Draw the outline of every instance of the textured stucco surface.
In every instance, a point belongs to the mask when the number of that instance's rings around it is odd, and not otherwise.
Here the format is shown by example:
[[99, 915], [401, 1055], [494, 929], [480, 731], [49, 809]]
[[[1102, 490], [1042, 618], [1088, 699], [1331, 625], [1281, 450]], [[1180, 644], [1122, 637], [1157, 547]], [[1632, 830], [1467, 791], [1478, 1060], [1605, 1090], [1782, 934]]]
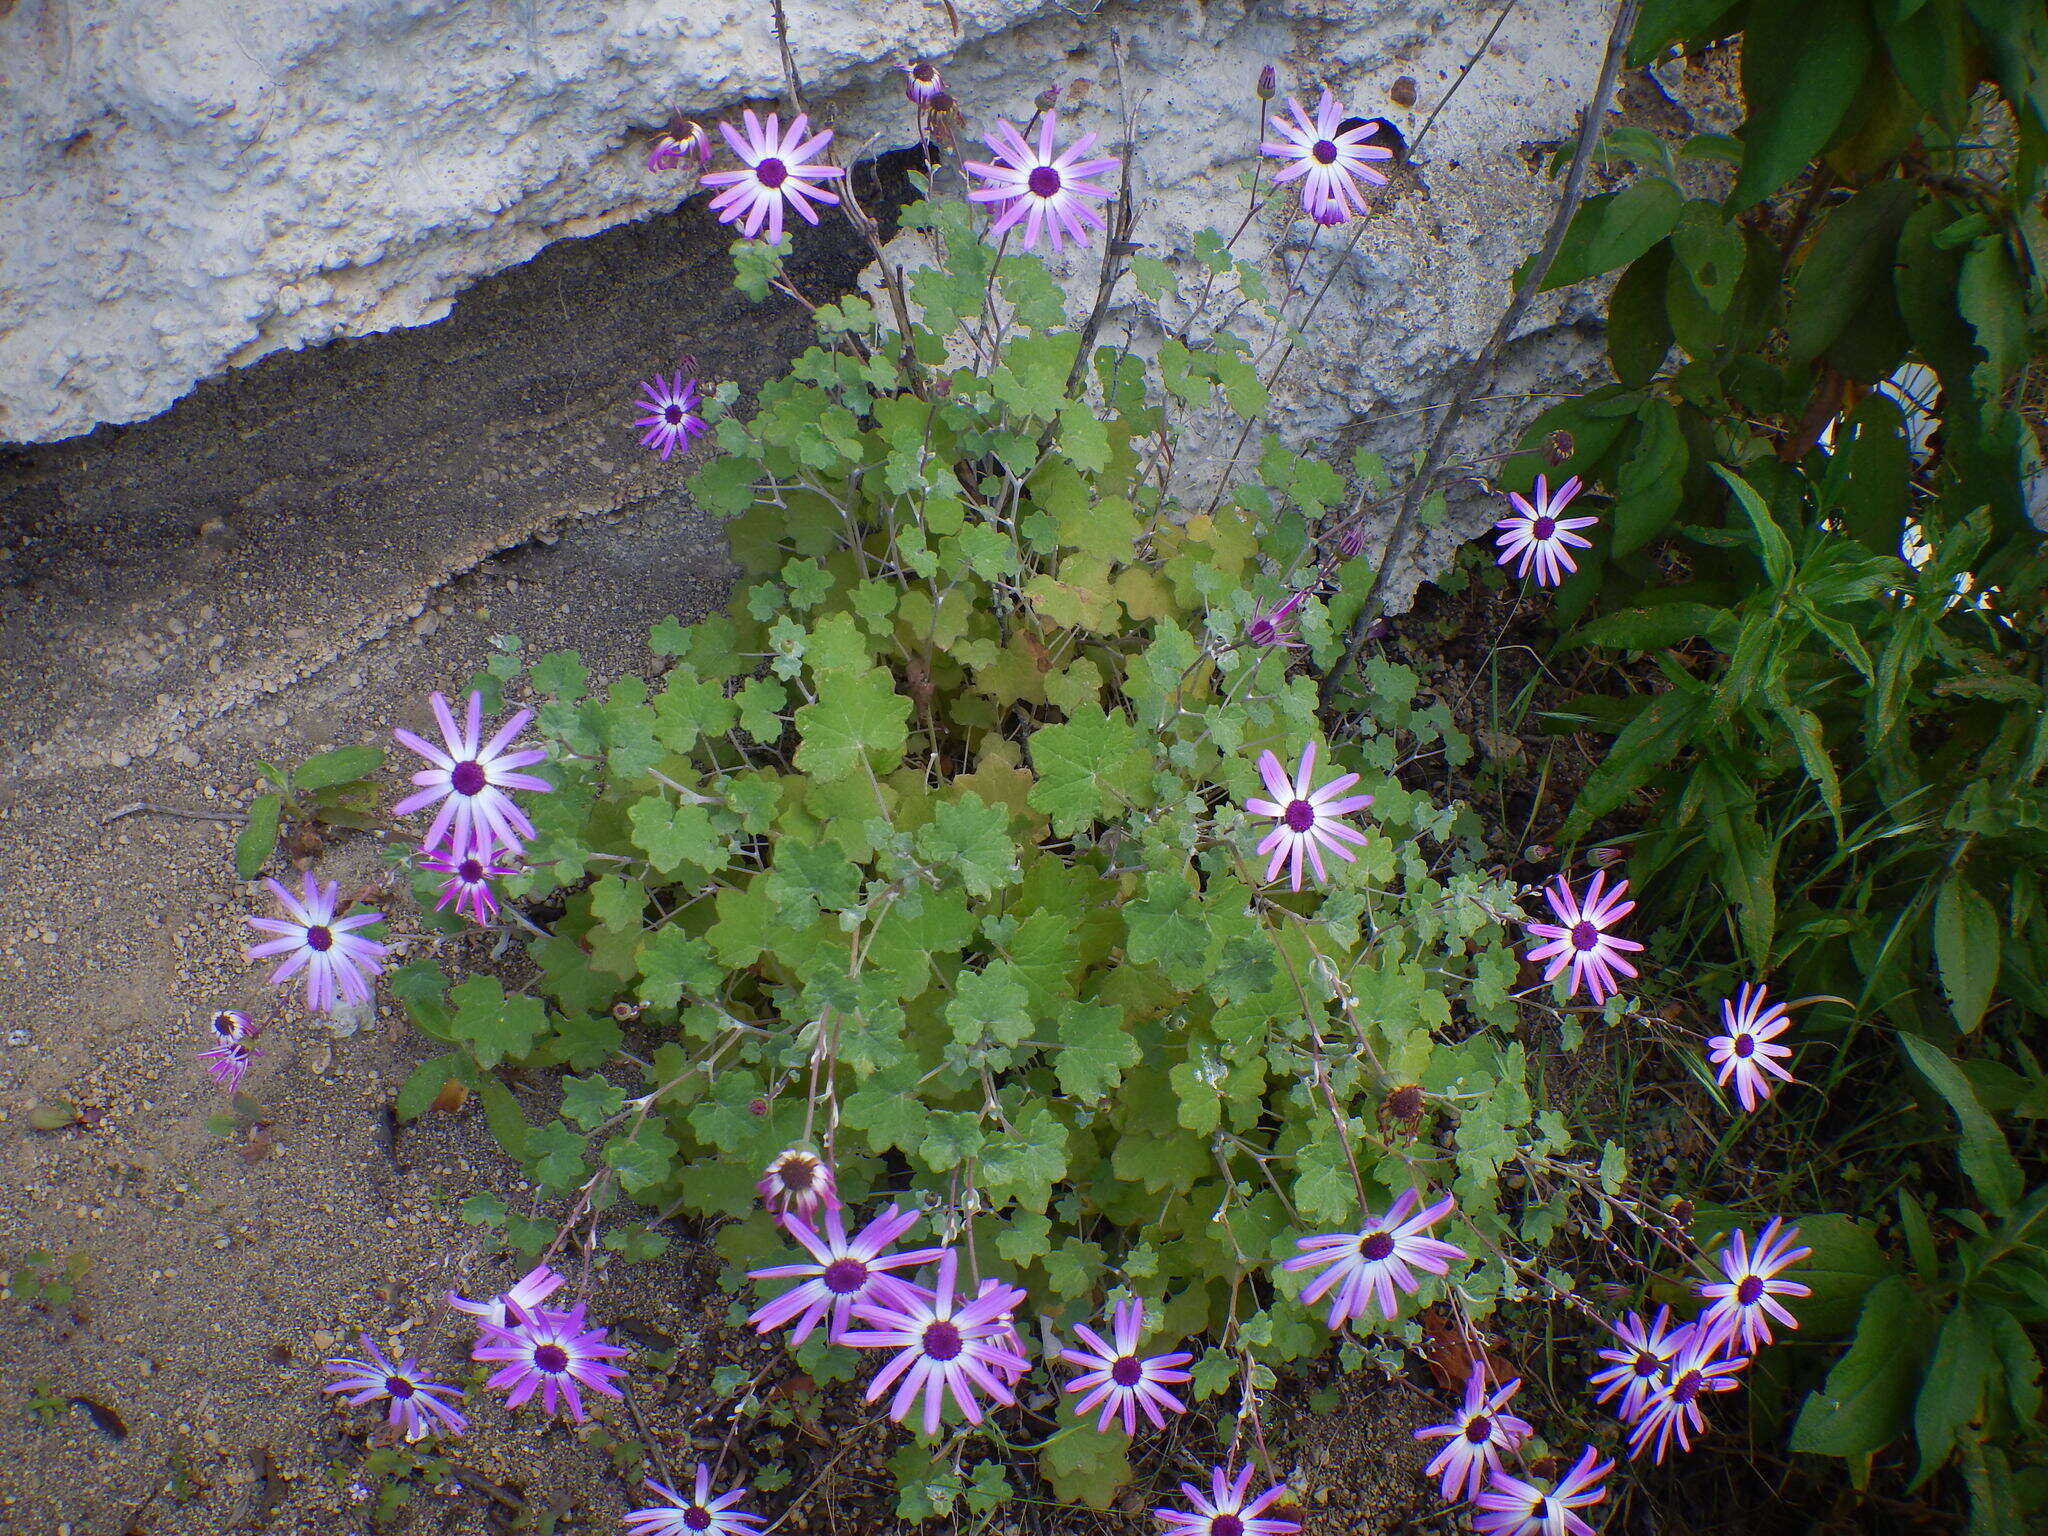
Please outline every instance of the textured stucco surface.
[[[436, 320], [471, 281], [527, 259], [544, 244], [674, 207], [691, 189], [643, 167], [644, 134], [674, 107], [707, 118], [780, 89], [767, 5], [699, 0], [164, 0], [21, 0], [0, 21], [0, 388], [0, 440], [49, 441], [155, 414], [203, 378], [273, 351]], [[890, 64], [925, 54], [940, 59], [974, 129], [1056, 83], [1080, 123], [1114, 132], [1117, 95], [1109, 39], [1122, 38], [1143, 135], [1137, 154], [1144, 237], [1171, 254], [1203, 225], [1236, 223], [1239, 175], [1255, 144], [1249, 83], [1261, 62], [1278, 60], [1285, 82], [1329, 81], [1361, 116], [1385, 116], [1411, 135], [1500, 11], [1482, 0], [1280, 0], [1255, 6], [1115, 0], [1087, 17], [1039, 0], [964, 0], [956, 36], [943, 6], [923, 0], [796, 0], [790, 7], [796, 57], [816, 108], [867, 154], [910, 143], [915, 127]], [[1608, 7], [1583, 0], [1531, 0], [1519, 8], [1430, 135], [1420, 174], [1390, 208], [1323, 311], [1334, 341], [1313, 389], [1331, 417], [1378, 399], [1410, 396], [1478, 333], [1549, 200], [1530, 144], [1565, 134], [1596, 64]], [[1403, 76], [1419, 87], [1411, 108], [1389, 94]]]

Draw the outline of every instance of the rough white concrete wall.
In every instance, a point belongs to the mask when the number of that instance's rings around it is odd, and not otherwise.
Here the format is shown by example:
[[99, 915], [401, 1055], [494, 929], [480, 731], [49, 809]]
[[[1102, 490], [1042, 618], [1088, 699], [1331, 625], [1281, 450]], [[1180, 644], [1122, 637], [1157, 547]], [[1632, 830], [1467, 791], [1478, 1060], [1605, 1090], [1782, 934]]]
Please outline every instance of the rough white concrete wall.
[[[701, 118], [780, 89], [768, 5], [756, 0], [21, 0], [0, 17], [0, 439], [47, 441], [157, 413], [204, 377], [280, 349], [435, 320], [469, 281], [523, 260], [546, 243], [675, 206], [686, 184], [646, 172], [636, 129], [660, 124], [672, 105]], [[1500, 11], [1496, 0], [1113, 0], [1088, 17], [1042, 0], [956, 0], [960, 34], [931, 0], [790, 0], [796, 58], [815, 100], [846, 146], [908, 144], [914, 123], [889, 64], [924, 55], [940, 59], [975, 128], [999, 113], [1022, 115], [1043, 86], [1093, 80], [1075, 117], [1113, 135], [1116, 93], [1105, 42], [1112, 27], [1124, 38], [1147, 132], [1138, 152], [1147, 239], [1171, 251], [1205, 224], [1235, 225], [1239, 172], [1256, 144], [1249, 85], [1260, 63], [1275, 59], [1288, 86], [1327, 79], [1360, 116], [1387, 116], [1411, 134]], [[1430, 134], [1423, 189], [1381, 218], [1325, 313], [1333, 344], [1301, 404], [1330, 421], [1382, 400], [1416, 398], [1485, 330], [1512, 265], [1539, 229], [1550, 193], [1520, 146], [1566, 134], [1596, 65], [1608, 7], [1597, 0], [1528, 0]], [[1402, 75], [1418, 82], [1416, 106], [1398, 107], [1388, 92]]]

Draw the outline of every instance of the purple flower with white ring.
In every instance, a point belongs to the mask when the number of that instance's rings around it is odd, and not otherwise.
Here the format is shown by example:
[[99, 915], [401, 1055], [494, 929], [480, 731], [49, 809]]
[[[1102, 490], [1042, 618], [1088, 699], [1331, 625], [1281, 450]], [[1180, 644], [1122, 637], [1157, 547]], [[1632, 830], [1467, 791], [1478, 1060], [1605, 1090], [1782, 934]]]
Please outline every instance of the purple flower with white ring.
[[889, 1418], [901, 1423], [919, 1397], [923, 1397], [922, 1428], [927, 1436], [938, 1434], [948, 1394], [969, 1423], [980, 1423], [983, 1411], [977, 1391], [1006, 1406], [1015, 1401], [1009, 1381], [1029, 1364], [1000, 1341], [1008, 1326], [1002, 1318], [1026, 1297], [1021, 1287], [999, 1285], [957, 1308], [955, 1302], [957, 1254], [949, 1248], [938, 1261], [938, 1280], [932, 1291], [891, 1307], [856, 1302], [854, 1314], [874, 1327], [844, 1331], [839, 1342], [855, 1348], [893, 1349], [899, 1352], [875, 1375], [865, 1399], [875, 1403], [895, 1384]]
[[1543, 980], [1552, 981], [1569, 966], [1570, 974], [1566, 997], [1575, 996], [1583, 983], [1596, 1005], [1619, 990], [1616, 974], [1634, 977], [1639, 973], [1623, 955], [1644, 949], [1640, 943], [1623, 939], [1608, 931], [1637, 905], [1622, 899], [1629, 883], [1624, 878], [1606, 891], [1607, 870], [1597, 870], [1581, 900], [1565, 875], [1557, 875], [1544, 893], [1558, 921], [1554, 924], [1531, 922], [1526, 925], [1529, 935], [1549, 941], [1526, 952], [1531, 964], [1547, 962]]
[[507, 1392], [506, 1407], [519, 1408], [539, 1391], [545, 1414], [556, 1415], [559, 1403], [576, 1423], [587, 1421], [580, 1388], [587, 1388], [618, 1399], [624, 1395], [614, 1383], [625, 1371], [611, 1362], [626, 1357], [631, 1351], [607, 1342], [607, 1329], [586, 1327], [585, 1304], [580, 1302], [564, 1312], [538, 1306], [530, 1311], [512, 1308], [513, 1325], [507, 1328], [482, 1319], [482, 1335], [472, 1351], [472, 1360], [501, 1365], [485, 1384]]
[[915, 62], [897, 66], [906, 76], [905, 92], [908, 99], [919, 108], [928, 108], [947, 90], [938, 69], [928, 61], [920, 60]]
[[1594, 1528], [1577, 1513], [1604, 1500], [1603, 1480], [1613, 1469], [1614, 1463], [1587, 1446], [1565, 1477], [1549, 1487], [1500, 1471], [1493, 1473], [1488, 1486], [1476, 1496], [1473, 1523], [1480, 1536], [1595, 1536]]
[[461, 1390], [429, 1379], [409, 1357], [394, 1366], [366, 1331], [359, 1336], [367, 1359], [340, 1357], [326, 1361], [324, 1368], [339, 1378], [322, 1388], [323, 1393], [351, 1393], [345, 1400], [350, 1407], [360, 1407], [383, 1398], [390, 1402], [386, 1420], [393, 1426], [404, 1429], [408, 1444], [438, 1433], [459, 1437], [467, 1427], [467, 1418], [453, 1406], [464, 1398]]
[[918, 1221], [917, 1211], [901, 1211], [893, 1202], [885, 1207], [855, 1237], [848, 1238], [839, 1206], [826, 1207], [822, 1235], [801, 1216], [786, 1214], [779, 1218], [786, 1231], [812, 1256], [813, 1262], [777, 1265], [748, 1272], [751, 1279], [798, 1279], [803, 1281], [760, 1307], [748, 1319], [762, 1335], [795, 1320], [791, 1343], [800, 1343], [829, 1312], [828, 1338], [838, 1342], [860, 1301], [904, 1307], [924, 1293], [921, 1288], [887, 1273], [942, 1259], [946, 1250], [938, 1246], [892, 1253], [888, 1248]]
[[711, 1471], [703, 1462], [696, 1464], [693, 1493], [689, 1496], [653, 1478], [644, 1479], [644, 1486], [670, 1502], [665, 1506], [631, 1511], [624, 1517], [628, 1536], [755, 1536], [763, 1518], [734, 1507], [748, 1493], [745, 1485], [738, 1485], [714, 1497], [710, 1485]]
[[219, 1009], [210, 1016], [209, 1026], [216, 1041], [220, 1044], [225, 1045], [253, 1038], [257, 1032], [248, 1014], [239, 1010], [229, 1009]]
[[1319, 788], [1312, 787], [1316, 745], [1312, 740], [1303, 749], [1294, 779], [1290, 781], [1278, 757], [1270, 751], [1262, 752], [1258, 767], [1271, 799], [1249, 798], [1245, 803], [1247, 811], [1276, 819], [1280, 824], [1257, 845], [1257, 853], [1271, 855], [1265, 879], [1275, 881], [1284, 863], [1291, 865], [1290, 889], [1300, 891], [1305, 854], [1319, 881], [1328, 879], [1321, 853], [1324, 848], [1349, 862], [1356, 860], [1345, 843], [1365, 844], [1367, 836], [1341, 821], [1340, 817], [1373, 804], [1373, 795], [1343, 796], [1343, 792], [1359, 780], [1359, 774], [1347, 773]]
[[1247, 1464], [1233, 1478], [1222, 1468], [1211, 1468], [1209, 1491], [1205, 1494], [1197, 1484], [1184, 1481], [1179, 1485], [1182, 1494], [1192, 1508], [1188, 1512], [1157, 1507], [1153, 1510], [1168, 1536], [1292, 1536], [1300, 1530], [1298, 1521], [1264, 1514], [1267, 1509], [1287, 1498], [1287, 1485], [1278, 1482], [1247, 1502], [1254, 1469]]
[[1577, 568], [1569, 548], [1591, 548], [1590, 542], [1574, 530], [1597, 524], [1598, 517], [1565, 518], [1560, 514], [1582, 487], [1578, 477], [1570, 478], [1552, 494], [1544, 475], [1537, 476], [1534, 504], [1517, 493], [1507, 493], [1517, 512], [1496, 523], [1499, 566], [1517, 560], [1516, 577], [1527, 577], [1533, 565], [1538, 586], [1554, 587]]
[[1393, 150], [1368, 142], [1379, 133], [1376, 125], [1369, 123], [1343, 130], [1344, 113], [1326, 86], [1313, 120], [1296, 97], [1287, 98], [1293, 121], [1277, 114], [1267, 119], [1280, 141], [1260, 144], [1261, 153], [1286, 161], [1285, 168], [1275, 173], [1276, 184], [1302, 178], [1299, 192], [1303, 208], [1320, 224], [1340, 224], [1367, 212], [1359, 182], [1385, 186], [1387, 179], [1372, 163], [1393, 159]]
[[1781, 1218], [1773, 1218], [1758, 1235], [1752, 1249], [1744, 1232], [1738, 1228], [1715, 1258], [1724, 1279], [1696, 1285], [1696, 1293], [1710, 1303], [1694, 1326], [1715, 1344], [1752, 1353], [1772, 1340], [1771, 1319], [1796, 1330], [1798, 1321], [1775, 1298], [1811, 1296], [1810, 1288], [1798, 1282], [1778, 1278], [1781, 1271], [1812, 1254], [1810, 1247], [1796, 1246], [1799, 1228], [1786, 1226]]
[[435, 853], [422, 853], [416, 857], [420, 868], [447, 876], [435, 909], [444, 910], [452, 906], [457, 913], [468, 916], [480, 925], [486, 925], [496, 913], [498, 904], [489, 881], [518, 873], [515, 867], [470, 854], [457, 860]]
[[546, 759], [544, 748], [513, 748], [512, 742], [533, 715], [532, 709], [520, 709], [486, 741], [482, 741], [482, 696], [473, 691], [468, 699], [466, 727], [459, 729], [443, 694], [437, 690], [430, 695], [430, 704], [444, 735], [445, 751], [405, 728], [394, 729], [395, 739], [431, 764], [411, 778], [420, 791], [401, 800], [392, 810], [402, 817], [436, 802], [440, 804], [422, 847], [428, 853], [445, 849], [456, 860], [473, 855], [486, 860], [500, 849], [516, 857], [535, 834], [531, 821], [510, 797], [509, 790], [551, 791], [547, 780], [517, 771]]
[[484, 1301], [476, 1301], [460, 1296], [451, 1289], [445, 1297], [453, 1309], [475, 1316], [483, 1325], [496, 1321], [502, 1328], [512, 1328], [521, 1313], [528, 1313], [539, 1306], [565, 1283], [565, 1277], [543, 1263], [532, 1268], [508, 1291]]
[[765, 126], [751, 109], [744, 109], [745, 137], [722, 121], [717, 126], [745, 170], [707, 174], [700, 178], [702, 186], [725, 188], [709, 205], [723, 223], [741, 222], [744, 238], [754, 239], [766, 225], [768, 244], [777, 246], [783, 237], [785, 208], [792, 209], [814, 227], [820, 220], [810, 204], [838, 205], [837, 195], [814, 183], [845, 175], [843, 167], [810, 163], [812, 156], [826, 148], [835, 134], [829, 128], [809, 137], [808, 114], [798, 113], [785, 133], [775, 112], [767, 115]]
[[659, 374], [641, 385], [646, 397], [634, 403], [646, 413], [633, 424], [647, 429], [641, 440], [642, 446], [657, 448], [664, 463], [678, 447], [687, 452], [693, 440], [710, 429], [700, 410], [704, 398], [696, 381], [679, 370], [671, 381]]
[[1520, 1377], [1489, 1393], [1485, 1366], [1474, 1365], [1466, 1386], [1459, 1416], [1447, 1423], [1414, 1431], [1417, 1440], [1442, 1438], [1448, 1441], [1425, 1467], [1425, 1476], [1441, 1476], [1441, 1496], [1447, 1501], [1472, 1498], [1482, 1490], [1490, 1475], [1501, 1470], [1503, 1454], [1511, 1454], [1533, 1433], [1530, 1423], [1505, 1411], [1505, 1406], [1519, 1390]]
[[1076, 1414], [1083, 1416], [1100, 1404], [1096, 1430], [1105, 1431], [1111, 1419], [1120, 1413], [1127, 1436], [1136, 1433], [1136, 1414], [1141, 1408], [1156, 1429], [1166, 1425], [1162, 1409], [1178, 1414], [1186, 1412], [1186, 1404], [1165, 1387], [1188, 1382], [1191, 1374], [1183, 1368], [1194, 1360], [1190, 1352], [1173, 1352], [1142, 1358], [1137, 1351], [1144, 1329], [1144, 1303], [1136, 1298], [1119, 1302], [1112, 1312], [1111, 1344], [1085, 1325], [1075, 1325], [1075, 1332], [1088, 1349], [1062, 1349], [1059, 1360], [1088, 1368], [1065, 1384], [1064, 1391], [1086, 1393], [1075, 1405]]
[[198, 1059], [206, 1063], [210, 1075], [232, 1093], [238, 1090], [253, 1061], [265, 1055], [246, 1040], [234, 1040], [198, 1053]]
[[1596, 1389], [1595, 1401], [1604, 1403], [1619, 1393], [1621, 1399], [1615, 1412], [1626, 1423], [1634, 1423], [1665, 1372], [1666, 1367], [1685, 1345], [1694, 1329], [1691, 1324], [1672, 1325], [1670, 1307], [1662, 1305], [1649, 1321], [1633, 1311], [1609, 1326], [1619, 1342], [1620, 1348], [1598, 1350], [1598, 1358], [1611, 1363], [1590, 1374], [1589, 1384]]
[[1725, 1086], [1733, 1079], [1738, 1100], [1746, 1113], [1770, 1097], [1775, 1087], [1773, 1077], [1788, 1083], [1795, 1079], [1776, 1060], [1792, 1055], [1789, 1047], [1770, 1043], [1790, 1026], [1784, 1003], [1765, 1004], [1765, 989], [1761, 986], [1743, 982], [1735, 1000], [1723, 999], [1720, 1005], [1724, 1033], [1707, 1041], [1709, 1063], [1719, 1068], [1716, 1081]]
[[807, 1217], [813, 1215], [821, 1205], [829, 1209], [839, 1205], [836, 1189], [836, 1178], [830, 1165], [808, 1148], [787, 1148], [772, 1160], [756, 1188], [771, 1209], [792, 1210]]
[[999, 238], [1020, 220], [1024, 221], [1023, 250], [1035, 249], [1042, 234], [1048, 236], [1054, 253], [1062, 248], [1063, 237], [1085, 246], [1089, 229], [1107, 228], [1101, 216], [1085, 199], [1112, 200], [1116, 193], [1092, 179], [1120, 168], [1121, 161], [1114, 157], [1083, 159], [1098, 135], [1087, 132], [1064, 150], [1054, 153], [1057, 112], [1047, 111], [1042, 122], [1036, 150], [1009, 121], [999, 118], [993, 133], [983, 138], [994, 156], [990, 162], [964, 162], [962, 168], [990, 184], [968, 192], [969, 201], [1000, 205], [988, 234]]
[[1327, 1325], [1340, 1330], [1349, 1319], [1369, 1315], [1375, 1302], [1381, 1315], [1391, 1321], [1397, 1314], [1396, 1289], [1412, 1295], [1419, 1286], [1414, 1270], [1446, 1275], [1450, 1262], [1465, 1257], [1464, 1251], [1453, 1244], [1426, 1237], [1427, 1229], [1451, 1213], [1455, 1202], [1450, 1194], [1418, 1211], [1422, 1196], [1413, 1188], [1404, 1192], [1383, 1216], [1370, 1216], [1358, 1232], [1319, 1235], [1296, 1240], [1302, 1252], [1279, 1267], [1290, 1272], [1321, 1268], [1325, 1271], [1302, 1290], [1301, 1301], [1308, 1306], [1335, 1288]]
[[250, 927], [279, 936], [244, 949], [249, 961], [282, 954], [286, 957], [269, 978], [271, 985], [280, 985], [304, 969], [308, 1006], [316, 1013], [330, 1012], [341, 998], [364, 1004], [371, 998], [370, 979], [380, 974], [389, 946], [361, 936], [355, 930], [383, 921], [383, 913], [372, 911], [337, 919], [335, 915], [339, 881], [321, 885], [306, 871], [297, 897], [274, 878], [265, 881], [288, 915], [286, 919], [245, 916]]
[[1739, 1374], [1749, 1363], [1748, 1357], [1725, 1357], [1719, 1352], [1722, 1341], [1703, 1328], [1693, 1327], [1639, 1408], [1631, 1430], [1629, 1451], [1632, 1458], [1654, 1445], [1653, 1463], [1660, 1463], [1674, 1438], [1683, 1451], [1691, 1448], [1691, 1436], [1705, 1431], [1706, 1423], [1698, 1401], [1706, 1395], [1736, 1389]]

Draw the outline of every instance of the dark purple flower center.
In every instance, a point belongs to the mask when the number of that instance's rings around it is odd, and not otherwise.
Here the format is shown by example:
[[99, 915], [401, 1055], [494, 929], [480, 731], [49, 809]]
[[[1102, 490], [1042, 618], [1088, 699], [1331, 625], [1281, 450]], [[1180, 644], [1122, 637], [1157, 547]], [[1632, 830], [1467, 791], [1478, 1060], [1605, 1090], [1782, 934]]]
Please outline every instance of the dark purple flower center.
[[1465, 1439], [1475, 1445], [1485, 1443], [1490, 1439], [1492, 1427], [1491, 1417], [1484, 1415], [1476, 1415], [1467, 1422], [1463, 1431]]
[[778, 1169], [778, 1177], [785, 1188], [793, 1192], [809, 1191], [813, 1183], [817, 1166], [811, 1159], [798, 1157], [785, 1160]]
[[462, 861], [457, 868], [457, 875], [462, 882], [470, 884], [482, 883], [484, 876], [484, 869], [480, 861], [472, 858]]
[[928, 84], [938, 78], [937, 72], [934, 66], [928, 62], [920, 62], [912, 66], [909, 72], [911, 79], [921, 84]]
[[335, 936], [327, 926], [313, 925], [306, 930], [306, 945], [316, 952], [324, 952], [332, 948]]
[[1547, 541], [1555, 535], [1557, 528], [1556, 519], [1546, 516], [1538, 516], [1531, 524], [1531, 536], [1538, 541]]
[[1307, 832], [1315, 820], [1315, 812], [1313, 807], [1307, 800], [1297, 799], [1288, 803], [1284, 809], [1283, 820], [1288, 828], [1297, 833]]
[[474, 796], [486, 788], [487, 776], [481, 764], [473, 760], [466, 760], [457, 763], [450, 772], [450, 784], [454, 791], [466, 796]]
[[1655, 1376], [1661, 1368], [1662, 1362], [1659, 1356], [1653, 1352], [1646, 1350], [1637, 1355], [1632, 1365], [1633, 1372], [1638, 1378], [1647, 1379]]
[[1135, 1356], [1126, 1355], [1115, 1360], [1110, 1370], [1110, 1378], [1116, 1385], [1128, 1388], [1139, 1383], [1143, 1377], [1143, 1367]]
[[671, 426], [678, 425], [682, 422], [684, 413], [680, 405], [670, 404], [664, 410], [663, 414], [665, 422]]
[[410, 1398], [416, 1390], [415, 1385], [408, 1378], [393, 1375], [386, 1378], [384, 1384], [386, 1393], [393, 1399], [402, 1400]]
[[555, 1343], [541, 1344], [534, 1352], [533, 1361], [540, 1370], [553, 1374], [561, 1373], [568, 1367], [569, 1359], [566, 1351]]
[[962, 1352], [962, 1339], [958, 1328], [948, 1321], [936, 1321], [927, 1325], [922, 1336], [922, 1351], [929, 1359], [944, 1362], [958, 1358]]
[[1760, 1277], [1752, 1275], [1744, 1278], [1739, 1284], [1735, 1292], [1736, 1301], [1746, 1306], [1755, 1305], [1765, 1293], [1765, 1285]]
[[1570, 929], [1570, 942], [1573, 948], [1582, 951], [1592, 950], [1597, 946], [1600, 934], [1598, 928], [1591, 922], [1581, 920]]
[[1732, 1053], [1739, 1058], [1748, 1058], [1754, 1055], [1756, 1048], [1756, 1040], [1746, 1033], [1737, 1035], [1732, 1046]]
[[700, 1505], [692, 1505], [686, 1509], [682, 1517], [682, 1525], [689, 1530], [701, 1531], [710, 1529], [713, 1518], [709, 1510]]
[[1334, 163], [1338, 157], [1337, 147], [1332, 141], [1325, 139], [1316, 141], [1311, 148], [1311, 155], [1319, 164], [1326, 165]]
[[1690, 1371], [1681, 1376], [1671, 1389], [1671, 1396], [1674, 1401], [1682, 1405], [1691, 1403], [1705, 1384], [1702, 1372]]
[[1052, 197], [1061, 190], [1062, 182], [1058, 170], [1048, 165], [1040, 165], [1032, 169], [1028, 175], [1027, 184], [1030, 193], [1042, 199]]
[[761, 159], [755, 166], [756, 176], [761, 185], [771, 190], [778, 188], [788, 179], [789, 173], [787, 166], [781, 159], [773, 157]]
[[821, 1279], [826, 1289], [837, 1295], [850, 1295], [858, 1293], [867, 1283], [869, 1272], [866, 1264], [857, 1259], [848, 1257], [834, 1260], [823, 1268]]
[[1360, 1255], [1370, 1261], [1379, 1261], [1385, 1259], [1394, 1253], [1396, 1245], [1393, 1237], [1385, 1232], [1372, 1232], [1360, 1238], [1358, 1247]]
[[1213, 1517], [1210, 1526], [1210, 1536], [1243, 1536], [1245, 1525], [1238, 1515], [1231, 1513], [1222, 1513]]
[[1247, 635], [1256, 644], [1265, 645], [1273, 643], [1276, 636], [1276, 629], [1271, 620], [1263, 616], [1252, 621], [1247, 627]]

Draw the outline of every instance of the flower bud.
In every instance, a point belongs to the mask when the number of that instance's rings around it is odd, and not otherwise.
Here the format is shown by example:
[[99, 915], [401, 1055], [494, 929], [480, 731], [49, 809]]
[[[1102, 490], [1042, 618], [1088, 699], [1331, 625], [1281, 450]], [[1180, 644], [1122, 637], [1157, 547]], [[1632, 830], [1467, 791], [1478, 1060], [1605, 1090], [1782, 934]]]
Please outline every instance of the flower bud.
[[1058, 90], [1056, 86], [1048, 86], [1036, 96], [1034, 104], [1039, 112], [1050, 112], [1056, 107], [1058, 96]]
[[937, 68], [928, 61], [922, 60], [900, 66], [906, 75], [905, 96], [915, 105], [921, 108], [932, 108], [936, 98], [946, 94], [944, 84]]
[[1267, 63], [1262, 68], [1257, 78], [1256, 93], [1260, 101], [1270, 101], [1277, 93], [1277, 70], [1273, 64]]
[[1564, 429], [1557, 429], [1550, 434], [1546, 440], [1546, 458], [1551, 466], [1558, 466], [1571, 457], [1575, 449], [1575, 441], [1572, 433]]

